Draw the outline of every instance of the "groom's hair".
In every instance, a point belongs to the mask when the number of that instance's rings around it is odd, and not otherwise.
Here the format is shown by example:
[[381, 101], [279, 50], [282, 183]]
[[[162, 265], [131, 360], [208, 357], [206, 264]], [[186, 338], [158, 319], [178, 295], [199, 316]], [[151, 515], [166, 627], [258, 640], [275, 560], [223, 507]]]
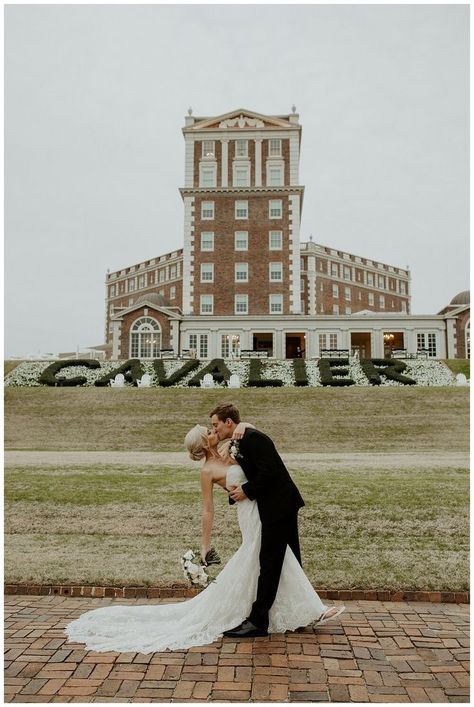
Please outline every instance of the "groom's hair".
[[210, 413], [210, 417], [216, 415], [221, 421], [225, 422], [225, 420], [229, 418], [237, 425], [240, 421], [240, 413], [238, 409], [234, 404], [230, 403], [222, 403], [215, 407]]

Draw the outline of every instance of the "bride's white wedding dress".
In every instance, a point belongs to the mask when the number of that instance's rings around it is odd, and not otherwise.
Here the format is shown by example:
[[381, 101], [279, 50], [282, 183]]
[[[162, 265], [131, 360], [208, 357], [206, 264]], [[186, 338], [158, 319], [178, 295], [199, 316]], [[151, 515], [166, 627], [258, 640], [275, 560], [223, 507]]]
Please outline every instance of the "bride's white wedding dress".
[[[210, 644], [220, 637], [224, 631], [236, 626], [248, 617], [256, 595], [259, 572], [259, 555], [261, 540], [261, 523], [256, 502], [247, 499], [237, 503], [238, 520], [242, 536], [242, 544], [212, 583], [193, 599], [172, 604], [128, 606], [122, 604], [89, 611], [65, 627], [70, 641], [85, 643], [88, 649], [99, 651], [139, 652], [143, 653], [158, 652], [168, 649], [182, 649]], [[276, 598], [269, 614], [269, 633], [279, 633], [305, 626], [318, 619], [327, 608], [321, 601], [292, 552], [288, 546], [285, 557]], [[247, 480], [240, 466], [228, 467], [226, 486], [239, 485]]]

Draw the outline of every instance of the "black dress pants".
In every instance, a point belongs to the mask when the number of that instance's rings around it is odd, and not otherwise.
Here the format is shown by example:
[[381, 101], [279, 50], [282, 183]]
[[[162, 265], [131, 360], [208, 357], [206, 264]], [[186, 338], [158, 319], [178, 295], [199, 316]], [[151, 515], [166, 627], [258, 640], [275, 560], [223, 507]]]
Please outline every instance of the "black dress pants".
[[268, 615], [277, 593], [280, 577], [287, 546], [291, 548], [301, 566], [301, 558], [299, 542], [297, 519], [297, 512], [284, 518], [274, 522], [266, 523], [262, 522], [262, 529], [261, 548], [259, 557], [260, 569], [256, 598], [249, 616], [249, 620], [258, 627], [267, 630], [269, 621]]

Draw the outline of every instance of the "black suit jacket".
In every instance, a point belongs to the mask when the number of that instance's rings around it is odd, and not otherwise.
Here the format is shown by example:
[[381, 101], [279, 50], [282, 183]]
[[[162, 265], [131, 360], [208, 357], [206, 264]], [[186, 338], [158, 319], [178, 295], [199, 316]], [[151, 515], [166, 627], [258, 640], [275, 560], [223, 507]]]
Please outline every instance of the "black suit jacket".
[[304, 502], [298, 490], [275, 447], [273, 441], [265, 434], [253, 428], [247, 428], [239, 444], [239, 455], [236, 461], [242, 466], [248, 481], [241, 486], [248, 499], [256, 500], [262, 522], [274, 522], [286, 517], [304, 506]]

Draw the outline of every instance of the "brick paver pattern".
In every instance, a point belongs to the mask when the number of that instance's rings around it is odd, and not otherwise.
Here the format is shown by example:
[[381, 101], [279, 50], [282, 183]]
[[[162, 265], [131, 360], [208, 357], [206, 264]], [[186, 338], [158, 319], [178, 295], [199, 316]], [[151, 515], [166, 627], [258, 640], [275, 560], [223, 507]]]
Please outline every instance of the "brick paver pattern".
[[404, 602], [346, 601], [347, 611], [333, 623], [289, 633], [247, 640], [222, 639], [211, 645], [180, 651], [147, 654], [87, 651], [82, 644], [65, 642], [64, 626], [83, 612], [113, 603], [160, 603], [164, 600], [97, 599], [54, 596], [6, 596], [6, 602], [5, 702], [286, 702], [469, 702], [468, 647], [468, 605]]

